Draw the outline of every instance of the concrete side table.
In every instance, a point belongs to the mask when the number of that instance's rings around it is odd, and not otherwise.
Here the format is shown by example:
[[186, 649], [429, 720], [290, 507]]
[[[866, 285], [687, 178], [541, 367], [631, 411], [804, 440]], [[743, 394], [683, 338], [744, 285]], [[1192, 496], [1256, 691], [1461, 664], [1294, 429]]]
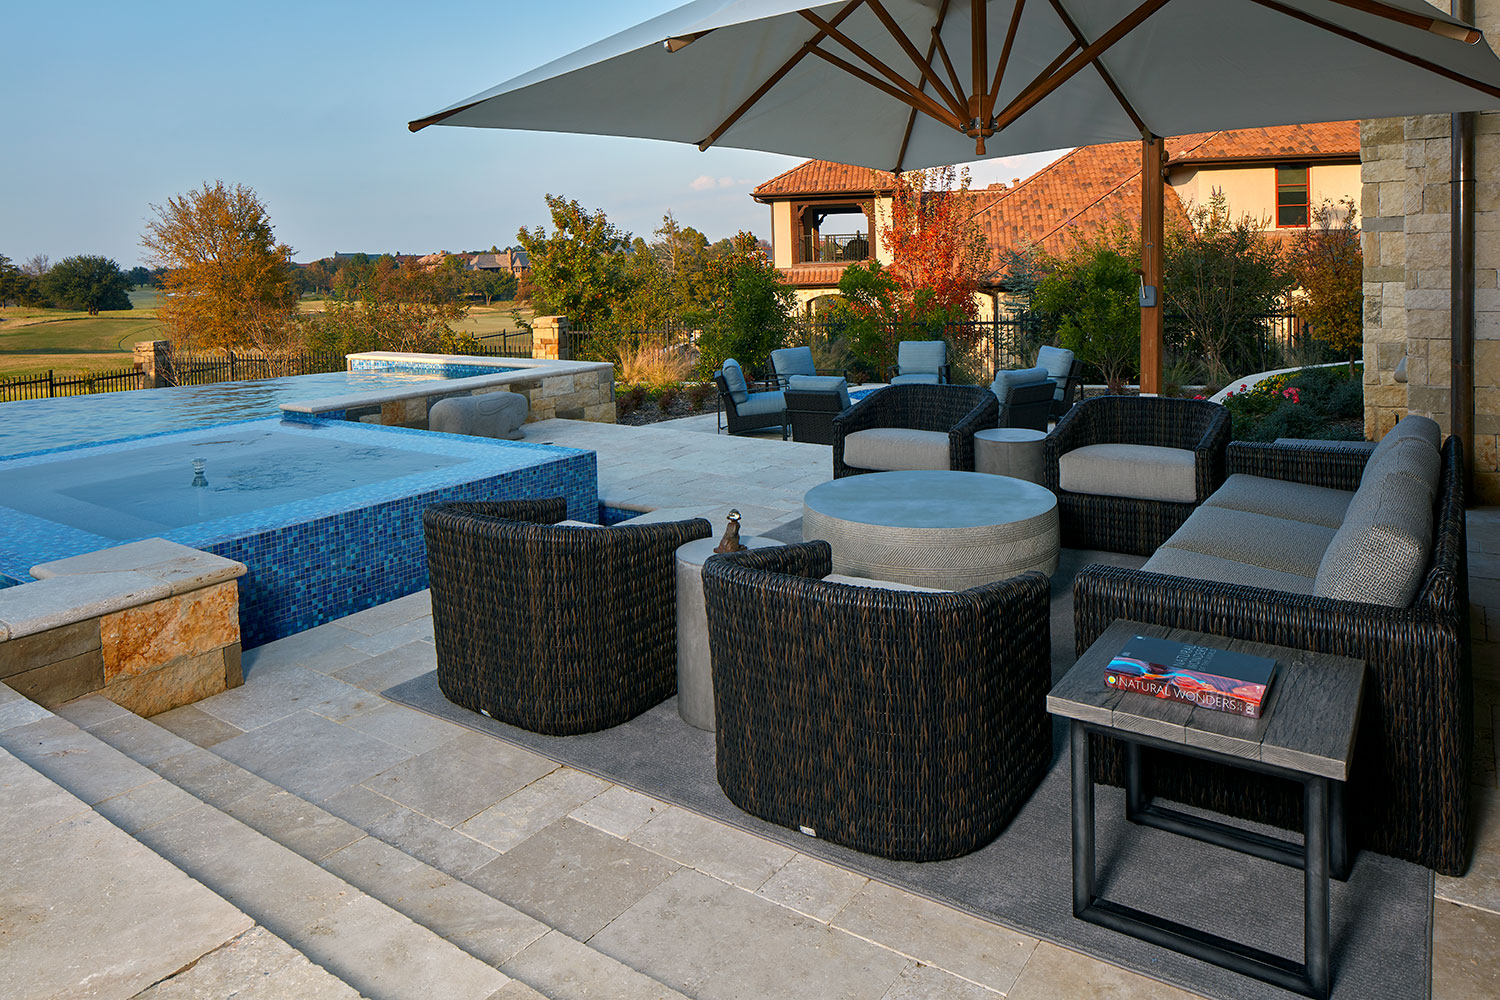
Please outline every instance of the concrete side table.
[[[722, 539], [712, 537], [691, 541], [676, 549], [677, 635], [678, 709], [684, 721], [700, 730], [715, 731], [715, 714], [710, 651], [707, 629], [705, 599], [702, 584], [702, 567]], [[783, 544], [772, 539], [755, 536], [741, 536], [741, 544], [753, 550]]]
[[995, 428], [975, 432], [975, 472], [1012, 477], [1039, 484], [1043, 482], [1044, 441], [1047, 435], [1042, 431], [1019, 428]]

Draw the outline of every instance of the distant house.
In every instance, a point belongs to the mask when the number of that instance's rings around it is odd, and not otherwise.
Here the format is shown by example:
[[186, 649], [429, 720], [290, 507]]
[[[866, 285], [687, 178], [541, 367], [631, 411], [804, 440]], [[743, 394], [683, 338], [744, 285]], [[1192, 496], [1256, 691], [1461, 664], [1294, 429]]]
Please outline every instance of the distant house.
[[[1215, 191], [1222, 191], [1232, 212], [1264, 220], [1265, 230], [1288, 234], [1308, 226], [1312, 211], [1324, 201], [1360, 197], [1359, 123], [1344, 122], [1200, 133], [1168, 139], [1166, 212], [1184, 220], [1188, 205], [1207, 203]], [[969, 191], [973, 217], [986, 235], [995, 268], [981, 286], [980, 315], [988, 315], [999, 304], [994, 284], [1007, 251], [1039, 246], [1054, 254], [1119, 217], [1138, 226], [1141, 212], [1141, 144], [1126, 142], [1077, 148], [1027, 179]], [[890, 211], [892, 174], [822, 161], [808, 161], [756, 187], [751, 196], [772, 209], [772, 261], [796, 290], [799, 304], [808, 305], [835, 292], [842, 270], [851, 263], [872, 258], [891, 263], [877, 235]]]
[[471, 269], [490, 271], [500, 271], [509, 273], [519, 278], [530, 273], [529, 257], [526, 251], [518, 249], [508, 249], [497, 253], [479, 253], [474, 255], [470, 265]]

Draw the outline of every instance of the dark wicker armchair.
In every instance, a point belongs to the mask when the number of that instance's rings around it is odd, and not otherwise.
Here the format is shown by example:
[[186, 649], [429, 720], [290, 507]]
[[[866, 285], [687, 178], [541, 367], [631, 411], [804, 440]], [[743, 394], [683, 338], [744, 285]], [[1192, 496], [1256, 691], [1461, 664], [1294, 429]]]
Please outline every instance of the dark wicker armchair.
[[[1230, 416], [1224, 406], [1200, 400], [1123, 396], [1105, 396], [1078, 402], [1059, 420], [1044, 444], [1045, 485], [1058, 496], [1061, 543], [1066, 547], [1148, 555], [1153, 553], [1225, 479], [1225, 455], [1231, 432]], [[1097, 444], [1132, 444], [1192, 450], [1195, 454], [1193, 475], [1195, 500], [1188, 502], [1072, 492], [1061, 488], [1059, 458], [1074, 449]]]
[[901, 592], [822, 581], [832, 568], [828, 543], [817, 541], [709, 559], [703, 572], [714, 677], [718, 781], [731, 801], [754, 816], [865, 852], [902, 860], [935, 860], [965, 854], [993, 840], [1029, 798], [1048, 767], [1052, 744], [1044, 697], [1050, 685], [1048, 580], [1037, 572], [957, 593]]
[[[1460, 445], [1452, 438], [1442, 451], [1442, 474], [1435, 509], [1433, 554], [1423, 585], [1410, 607], [1394, 608], [1096, 565], [1087, 567], [1076, 579], [1074, 592], [1077, 651], [1081, 654], [1114, 620], [1124, 619], [1364, 659], [1369, 669], [1347, 814], [1351, 842], [1456, 876], [1468, 867], [1473, 720], [1462, 459]], [[1284, 782], [1177, 758], [1152, 767], [1147, 772], [1156, 795], [1287, 828], [1301, 827], [1301, 791]], [[1229, 471], [1347, 490], [1357, 488], [1367, 454], [1317, 445], [1234, 444], [1229, 450]], [[1122, 757], [1112, 745], [1095, 744], [1101, 779], [1122, 784]]]
[[568, 515], [563, 498], [498, 502], [454, 502], [427, 507], [423, 516], [432, 599], [438, 682], [443, 693], [453, 703], [530, 731], [559, 735], [594, 731], [622, 723], [670, 696], [676, 687], [676, 592], [674, 550], [681, 544], [712, 535], [709, 521], [701, 519], [636, 526], [599, 528], [556, 525]]
[[888, 386], [872, 393], [845, 410], [833, 419], [833, 465], [835, 478], [881, 470], [851, 466], [845, 463], [845, 439], [855, 432], [878, 428], [901, 428], [947, 432], [950, 443], [950, 470], [974, 471], [974, 432], [998, 426], [999, 403], [989, 387], [909, 384]]

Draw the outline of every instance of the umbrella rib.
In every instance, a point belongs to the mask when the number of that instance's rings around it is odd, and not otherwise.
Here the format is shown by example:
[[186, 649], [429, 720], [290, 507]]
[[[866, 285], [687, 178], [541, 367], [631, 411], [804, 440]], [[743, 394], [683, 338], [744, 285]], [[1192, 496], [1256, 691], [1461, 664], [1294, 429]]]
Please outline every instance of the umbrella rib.
[[[992, 117], [1002, 83], [1025, 4], [1025, 0], [1016, 0], [1007, 34], [995, 72], [992, 85], [988, 95], [986, 105], [980, 113], [987, 120]], [[1079, 38], [1075, 31], [1075, 39]]]
[[1468, 76], [1457, 71], [1403, 51], [1338, 24], [1321, 19], [1272, 0], [1251, 0], [1251, 2], [1320, 28], [1431, 72], [1467, 86], [1492, 97], [1500, 98], [1500, 88]]
[[1425, 16], [1374, 0], [1328, 0], [1332, 3], [1456, 40], [1469, 44], [1477, 43], [1483, 36], [1481, 32], [1469, 24], [1454, 24], [1434, 18]]
[[[899, 176], [902, 169], [916, 120], [917, 112], [915, 108], [908, 114], [908, 120], [895, 163], [894, 172]], [[939, 42], [941, 30], [949, 8], [951, 0], [942, 0], [935, 24], [932, 30], [932, 38], [927, 51], [926, 60], [930, 65]]]
[[926, 82], [931, 84], [949, 107], [957, 114], [962, 114], [962, 106], [931, 67], [932, 52], [924, 59], [909, 38], [878, 0], [867, 0], [867, 5], [912, 61]]
[[[995, 119], [993, 127], [996, 132], [1003, 130], [1066, 82], [1163, 7], [1171, 0], [1147, 0], [1087, 47], [1060, 69], [1020, 93]], [[1254, 0], [1254, 2], [1270, 2], [1270, 0]]]
[[[1100, 59], [1095, 57], [1093, 64], [1103, 81], [1137, 129], [1144, 134], [1148, 132], [1146, 125], [1134, 109]], [[1062, 4], [1062, 0], [1049, 0], [1060, 19], [1080, 46], [1086, 46], [1086, 40], [1074, 21]]]
[[[824, 30], [827, 36], [840, 44], [873, 69], [885, 76], [889, 81], [912, 99], [938, 108], [937, 102], [917, 89], [900, 74], [847, 36], [808, 10], [803, 10], [798, 13], [805, 19]], [[961, 107], [953, 106], [947, 110], [956, 118], [961, 119], [965, 112]], [[815, 48], [813, 54], [823, 55], [825, 50]]]
[[[727, 118], [703, 140], [698, 145], [699, 151], [705, 151], [710, 147], [782, 79], [806, 57], [826, 35], [821, 29], [805, 43], [744, 102]], [[829, 23], [836, 26], [863, 4], [866, 0], [851, 0], [837, 12]]]
[[903, 103], [961, 131], [965, 128], [964, 122], [926, 95], [912, 93], [894, 86], [840, 57], [815, 46], [810, 52], [858, 79]]

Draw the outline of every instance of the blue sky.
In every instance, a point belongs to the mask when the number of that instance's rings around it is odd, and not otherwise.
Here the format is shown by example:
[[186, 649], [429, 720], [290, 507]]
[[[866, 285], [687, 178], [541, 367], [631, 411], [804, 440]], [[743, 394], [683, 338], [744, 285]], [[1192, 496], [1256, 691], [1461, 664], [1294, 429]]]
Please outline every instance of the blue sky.
[[[573, 197], [636, 234], [648, 235], [666, 211], [717, 240], [744, 227], [769, 237], [769, 210], [749, 198], [751, 187], [799, 162], [784, 156], [628, 139], [437, 127], [411, 135], [405, 123], [679, 4], [672, 2], [453, 0], [439, 5], [265, 0], [239, 4], [150, 0], [142, 4], [84, 2], [12, 4], [5, 14], [7, 40], [0, 79], [0, 252], [19, 262], [41, 252], [55, 260], [78, 253], [104, 253], [128, 268], [140, 259], [139, 235], [151, 205], [215, 179], [253, 186], [267, 206], [278, 235], [304, 262], [339, 251], [400, 252], [477, 249], [514, 244], [517, 227], [546, 223], [545, 192]], [[1052, 157], [1045, 154], [977, 165], [976, 184], [1027, 175]]]

